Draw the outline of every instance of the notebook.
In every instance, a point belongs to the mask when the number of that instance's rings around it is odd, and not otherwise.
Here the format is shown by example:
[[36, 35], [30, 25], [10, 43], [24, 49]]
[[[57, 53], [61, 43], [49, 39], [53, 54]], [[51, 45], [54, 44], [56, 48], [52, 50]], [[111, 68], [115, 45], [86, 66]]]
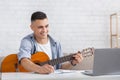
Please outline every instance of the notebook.
[[94, 57], [93, 68], [94, 69], [83, 72], [84, 74], [93, 76], [106, 75], [120, 75], [120, 49], [118, 48], [106, 48], [102, 49], [95, 49], [94, 53]]

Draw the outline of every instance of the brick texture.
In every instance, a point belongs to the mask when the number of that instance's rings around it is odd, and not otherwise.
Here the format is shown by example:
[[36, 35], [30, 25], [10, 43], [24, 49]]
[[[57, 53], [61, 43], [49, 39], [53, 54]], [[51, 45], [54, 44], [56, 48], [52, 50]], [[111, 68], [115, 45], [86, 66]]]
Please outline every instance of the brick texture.
[[59, 41], [61, 42], [62, 46], [63, 52], [70, 53], [78, 51], [88, 47], [102, 48], [106, 48], [110, 47], [109, 40], [109, 15], [115, 12], [118, 12], [120, 8], [120, 0], [1, 0], [0, 3], [0, 51], [0, 55], [3, 56], [7, 55], [11, 53], [17, 53], [19, 48], [21, 38], [32, 32], [30, 29], [29, 24], [30, 26], [30, 18], [31, 14], [35, 11], [43, 11], [47, 13], [49, 19], [50, 27], [50, 34]]

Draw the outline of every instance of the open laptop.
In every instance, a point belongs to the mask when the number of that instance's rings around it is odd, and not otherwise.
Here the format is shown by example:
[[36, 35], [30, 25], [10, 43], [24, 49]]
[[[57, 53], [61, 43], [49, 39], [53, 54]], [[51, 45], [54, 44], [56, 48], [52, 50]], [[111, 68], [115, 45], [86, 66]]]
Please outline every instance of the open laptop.
[[102, 49], [95, 49], [94, 53], [94, 57], [93, 70], [83, 72], [84, 74], [93, 76], [104, 75], [120, 75], [120, 49], [118, 48], [106, 48]]

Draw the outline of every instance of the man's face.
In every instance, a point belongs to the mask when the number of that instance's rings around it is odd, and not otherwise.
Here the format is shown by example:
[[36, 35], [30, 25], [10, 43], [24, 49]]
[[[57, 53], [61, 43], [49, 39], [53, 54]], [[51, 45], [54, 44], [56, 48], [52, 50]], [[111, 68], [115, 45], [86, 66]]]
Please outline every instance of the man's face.
[[48, 19], [46, 17], [45, 19], [41, 19], [40, 21], [40, 19], [36, 20], [31, 23], [31, 28], [33, 31], [36, 38], [42, 39], [46, 39], [48, 34], [48, 30], [49, 32], [48, 28], [49, 24], [48, 23]]

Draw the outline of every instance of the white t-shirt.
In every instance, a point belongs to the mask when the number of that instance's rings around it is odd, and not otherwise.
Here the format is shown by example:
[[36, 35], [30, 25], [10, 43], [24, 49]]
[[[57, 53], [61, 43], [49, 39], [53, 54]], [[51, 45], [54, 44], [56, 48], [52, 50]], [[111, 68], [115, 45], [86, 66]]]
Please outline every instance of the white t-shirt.
[[41, 52], [45, 52], [49, 57], [49, 59], [52, 59], [52, 55], [51, 48], [50, 41], [49, 38], [47, 44], [41, 45], [43, 44], [39, 44], [38, 42], [36, 42], [37, 44], [37, 51]]

